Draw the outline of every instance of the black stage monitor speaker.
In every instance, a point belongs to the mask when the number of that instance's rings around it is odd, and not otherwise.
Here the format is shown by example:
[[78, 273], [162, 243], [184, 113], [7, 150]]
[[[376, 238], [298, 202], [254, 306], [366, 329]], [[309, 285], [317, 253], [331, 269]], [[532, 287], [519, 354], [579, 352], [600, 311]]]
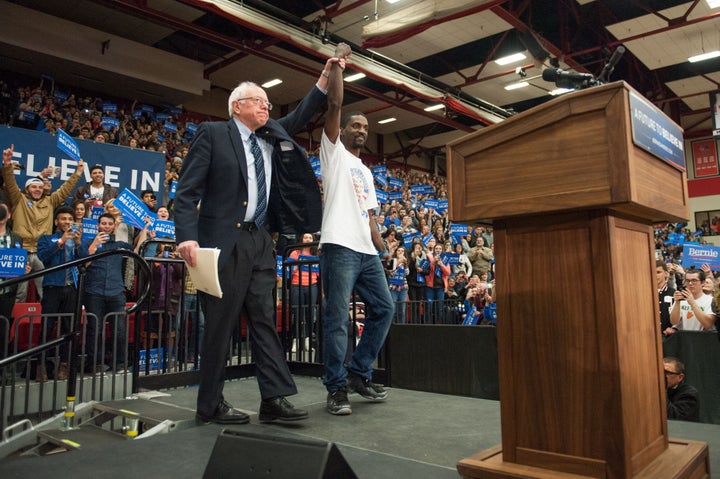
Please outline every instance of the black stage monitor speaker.
[[255, 433], [224, 429], [217, 439], [203, 477], [205, 479], [244, 478], [337, 479], [357, 479], [357, 477], [335, 445], [324, 441], [284, 437], [276, 437]]

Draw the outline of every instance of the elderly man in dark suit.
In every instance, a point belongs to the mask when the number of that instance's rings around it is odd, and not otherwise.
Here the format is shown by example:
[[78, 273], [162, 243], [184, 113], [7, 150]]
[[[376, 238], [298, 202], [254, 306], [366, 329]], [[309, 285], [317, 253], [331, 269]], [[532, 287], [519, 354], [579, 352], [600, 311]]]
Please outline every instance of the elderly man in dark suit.
[[293, 421], [307, 418], [307, 412], [294, 407], [285, 397], [298, 393], [276, 331], [275, 308], [272, 293], [276, 283], [276, 264], [270, 232], [289, 233], [318, 230], [321, 222], [321, 204], [319, 188], [303, 149], [291, 137], [303, 128], [326, 101], [328, 71], [337, 58], [330, 58], [316, 85], [292, 112], [279, 120], [269, 119], [270, 103], [264, 90], [254, 83], [242, 82], [231, 94], [228, 101], [230, 120], [226, 122], [207, 122], [200, 125], [184, 162], [175, 198], [175, 220], [178, 251], [188, 264], [195, 265], [197, 247], [216, 247], [221, 249], [218, 267], [223, 299], [202, 293], [200, 297], [206, 320], [202, 351], [201, 377], [197, 403], [197, 416], [200, 421], [227, 424], [241, 424], [249, 421], [249, 416], [235, 409], [223, 398], [226, 359], [231, 335], [240, 317], [243, 306], [247, 309], [252, 351], [262, 400], [259, 412], [259, 421]]

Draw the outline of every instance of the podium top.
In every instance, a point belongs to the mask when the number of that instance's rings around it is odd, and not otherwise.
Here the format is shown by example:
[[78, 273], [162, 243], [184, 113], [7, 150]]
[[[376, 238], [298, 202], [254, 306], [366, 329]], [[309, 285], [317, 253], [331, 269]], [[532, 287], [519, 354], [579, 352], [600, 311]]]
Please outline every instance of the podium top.
[[587, 209], [607, 208], [648, 222], [683, 221], [688, 217], [687, 183], [685, 174], [682, 130], [626, 83], [621, 81], [568, 94], [448, 144], [448, 180], [451, 220], [464, 222], [491, 221], [500, 218]]

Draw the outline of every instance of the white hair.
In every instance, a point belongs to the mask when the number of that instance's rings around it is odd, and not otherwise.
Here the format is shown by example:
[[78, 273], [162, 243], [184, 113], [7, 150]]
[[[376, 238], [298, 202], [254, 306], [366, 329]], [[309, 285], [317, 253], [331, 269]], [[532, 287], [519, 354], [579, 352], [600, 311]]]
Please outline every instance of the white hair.
[[247, 90], [252, 87], [256, 87], [261, 88], [256, 84], [252, 82], [246, 81], [239, 84], [231, 93], [228, 99], [228, 109], [229, 117], [232, 118], [234, 112], [232, 102], [237, 100], [241, 98], [245, 98], [247, 94]]

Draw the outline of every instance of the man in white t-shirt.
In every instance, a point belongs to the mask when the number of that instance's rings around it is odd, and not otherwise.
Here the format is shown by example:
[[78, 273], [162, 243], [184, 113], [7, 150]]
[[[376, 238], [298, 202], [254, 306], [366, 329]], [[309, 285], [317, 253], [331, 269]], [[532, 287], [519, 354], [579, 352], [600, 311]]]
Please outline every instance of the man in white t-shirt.
[[[378, 254], [388, 255], [373, 217], [373, 211], [378, 205], [371, 172], [358, 157], [368, 137], [368, 121], [361, 112], [352, 112], [340, 118], [343, 93], [341, 67], [334, 63], [329, 74], [327, 119], [322, 136], [320, 154], [324, 193], [324, 204], [321, 235], [320, 269], [326, 304], [323, 313], [324, 374], [323, 381], [328, 391], [327, 412], [336, 415], [352, 414], [352, 410], [347, 396], [348, 392], [355, 392], [372, 401], [384, 401], [388, 391], [372, 382], [373, 364], [384, 342], [392, 320], [393, 306], [384, 270]], [[354, 288], [368, 308], [361, 338], [346, 367], [345, 362], [348, 346], [349, 300]], [[346, 56], [351, 50], [345, 45]]]
[[702, 288], [702, 284], [705, 279], [705, 271], [694, 269], [688, 269], [685, 275], [685, 288], [680, 287], [674, 294], [675, 303], [670, 314], [670, 321], [673, 325], [673, 327], [681, 331], [709, 331], [714, 329], [715, 317], [712, 311], [713, 296], [703, 293]]

